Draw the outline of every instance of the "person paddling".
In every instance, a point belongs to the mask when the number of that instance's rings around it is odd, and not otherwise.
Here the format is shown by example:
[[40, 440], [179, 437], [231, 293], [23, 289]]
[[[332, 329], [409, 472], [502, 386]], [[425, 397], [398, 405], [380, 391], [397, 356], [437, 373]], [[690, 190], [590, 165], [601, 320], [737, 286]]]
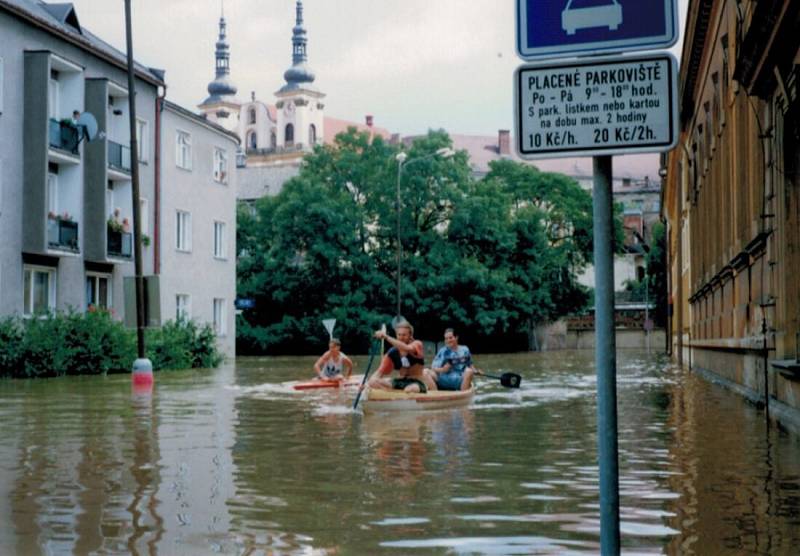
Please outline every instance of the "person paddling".
[[[389, 390], [402, 390], [408, 393], [424, 393], [437, 389], [436, 384], [424, 371], [424, 348], [422, 342], [413, 338], [413, 326], [407, 321], [402, 321], [394, 326], [397, 338], [390, 337], [385, 330], [376, 331], [374, 337], [380, 340], [384, 340], [392, 346], [383, 358], [380, 366], [374, 376], [367, 382], [370, 388]], [[399, 373], [399, 377], [392, 379], [387, 377], [396, 369]]]
[[353, 364], [350, 358], [341, 352], [341, 341], [333, 337], [329, 343], [329, 350], [324, 353], [314, 364], [314, 369], [317, 375], [316, 380], [339, 381], [343, 381], [349, 379], [352, 373]]
[[472, 379], [476, 372], [473, 366], [470, 350], [467, 346], [458, 344], [458, 336], [453, 328], [447, 328], [444, 334], [445, 345], [437, 354], [430, 369], [436, 376], [436, 382], [439, 389], [444, 390], [469, 390], [472, 385]]

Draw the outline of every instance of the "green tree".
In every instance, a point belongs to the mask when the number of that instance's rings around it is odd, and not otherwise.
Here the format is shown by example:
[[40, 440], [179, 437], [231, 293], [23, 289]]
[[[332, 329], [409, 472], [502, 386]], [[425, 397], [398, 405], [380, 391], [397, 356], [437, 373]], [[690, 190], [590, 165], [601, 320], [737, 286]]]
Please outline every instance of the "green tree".
[[[515, 163], [501, 164], [485, 180], [474, 181], [465, 151], [445, 160], [434, 153], [453, 144], [446, 133], [434, 130], [406, 149], [407, 157], [400, 174], [396, 157], [401, 148], [352, 129], [338, 136], [332, 145], [321, 146], [305, 158], [299, 176], [287, 182], [279, 195], [240, 209], [238, 226], [239, 264], [239, 296], [256, 299], [256, 309], [246, 311], [239, 325], [239, 349], [244, 353], [303, 353], [323, 347], [326, 336], [320, 319], [334, 317], [346, 349], [367, 347], [369, 329], [389, 320], [395, 313], [399, 213], [402, 248], [402, 314], [417, 325], [419, 338], [438, 338], [446, 325], [479, 332], [495, 348], [519, 347], [517, 333], [536, 322], [559, 317], [568, 308], [582, 308], [588, 295], [576, 282], [576, 274], [584, 267], [591, 251], [591, 198], [572, 180]], [[399, 176], [401, 206], [396, 202]]]

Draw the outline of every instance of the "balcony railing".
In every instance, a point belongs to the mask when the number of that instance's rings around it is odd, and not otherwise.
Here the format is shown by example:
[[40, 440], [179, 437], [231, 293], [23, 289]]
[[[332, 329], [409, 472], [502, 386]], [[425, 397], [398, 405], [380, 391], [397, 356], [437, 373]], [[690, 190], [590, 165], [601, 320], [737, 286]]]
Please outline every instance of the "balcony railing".
[[79, 154], [78, 148], [79, 142], [79, 132], [78, 127], [71, 123], [64, 122], [60, 122], [54, 119], [50, 119], [49, 124], [49, 143], [50, 147], [74, 154]]
[[109, 167], [129, 173], [131, 172], [131, 155], [130, 148], [119, 144], [112, 141], [108, 141], [108, 163]]
[[78, 238], [78, 231], [79, 227], [77, 222], [66, 220], [54, 220], [50, 219], [48, 222], [48, 243], [50, 247], [77, 252], [79, 251]]
[[114, 231], [109, 229], [107, 236], [107, 252], [109, 256], [127, 258], [132, 258], [132, 234], [130, 233]]

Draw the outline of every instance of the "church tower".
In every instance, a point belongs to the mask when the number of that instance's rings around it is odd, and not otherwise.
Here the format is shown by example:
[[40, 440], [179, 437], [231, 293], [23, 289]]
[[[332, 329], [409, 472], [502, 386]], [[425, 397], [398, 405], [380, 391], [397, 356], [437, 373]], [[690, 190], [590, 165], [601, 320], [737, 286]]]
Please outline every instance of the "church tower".
[[236, 99], [237, 87], [230, 79], [230, 45], [227, 39], [227, 27], [223, 9], [219, 23], [219, 35], [216, 45], [216, 78], [208, 86], [209, 97], [204, 100], [198, 107], [208, 120], [222, 126], [231, 131], [237, 132], [239, 128], [239, 123], [241, 103]]
[[322, 101], [325, 96], [313, 84], [316, 76], [307, 65], [307, 32], [304, 25], [302, 0], [296, 0], [296, 24], [293, 30], [293, 66], [284, 73], [286, 84], [276, 93], [277, 123], [277, 147], [286, 151], [297, 150], [309, 150], [318, 144], [322, 144], [324, 135], [324, 105]]

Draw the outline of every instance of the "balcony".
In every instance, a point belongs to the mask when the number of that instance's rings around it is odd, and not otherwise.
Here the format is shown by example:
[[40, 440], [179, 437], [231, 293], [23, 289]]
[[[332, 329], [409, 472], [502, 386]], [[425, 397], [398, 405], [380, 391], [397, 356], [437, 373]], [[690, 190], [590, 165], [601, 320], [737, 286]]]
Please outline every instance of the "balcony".
[[78, 223], [70, 220], [58, 219], [48, 219], [48, 244], [50, 248], [75, 252], [79, 252], [78, 235]]
[[79, 132], [78, 127], [71, 123], [64, 121], [60, 122], [54, 119], [49, 119], [49, 147], [76, 155], [79, 155], [78, 147], [79, 145]]
[[130, 174], [132, 169], [130, 148], [108, 140], [108, 164], [110, 168]]
[[108, 255], [113, 257], [130, 258], [132, 257], [132, 234], [124, 232], [116, 231], [109, 229], [107, 233], [107, 251]]

